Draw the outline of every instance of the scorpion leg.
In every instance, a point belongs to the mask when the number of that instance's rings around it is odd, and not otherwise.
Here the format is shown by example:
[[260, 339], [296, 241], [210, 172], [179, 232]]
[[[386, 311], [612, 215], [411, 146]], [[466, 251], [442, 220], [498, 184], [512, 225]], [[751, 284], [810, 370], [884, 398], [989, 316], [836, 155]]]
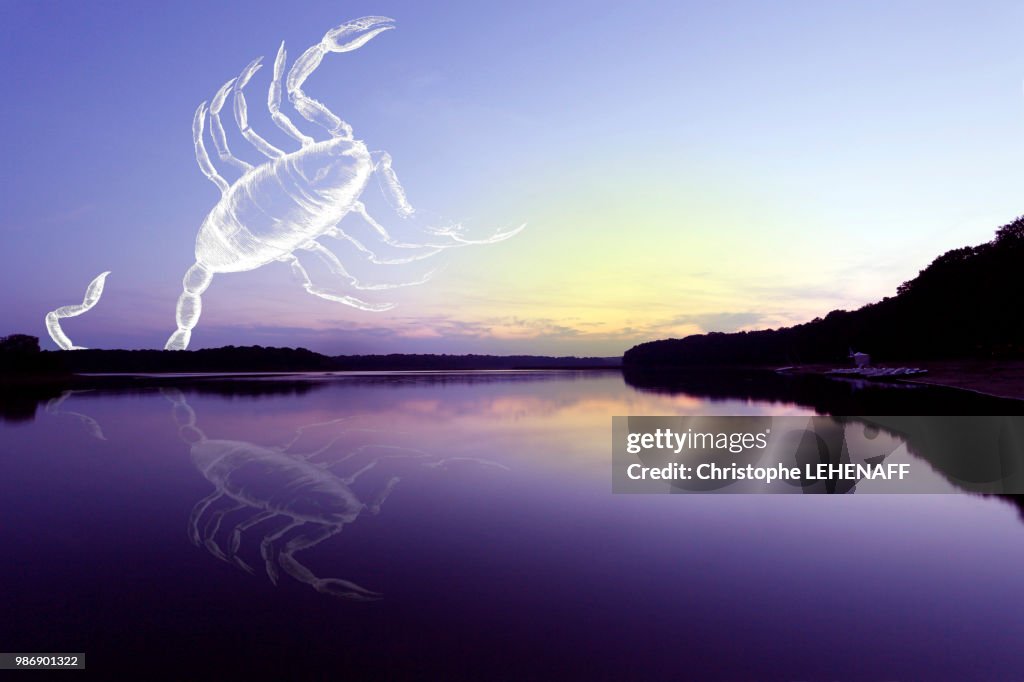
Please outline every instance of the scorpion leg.
[[[358, 239], [337, 227], [333, 227], [325, 231], [324, 234], [333, 238], [347, 241], [354, 245], [356, 249], [365, 254], [371, 263], [385, 265], [405, 264], [424, 259], [439, 253], [442, 249], [431, 247], [422, 247], [427, 250], [411, 256], [406, 256], [390, 258], [381, 256], [366, 246]], [[413, 248], [411, 247], [396, 247], [400, 248]]]
[[320, 102], [308, 96], [303, 92], [302, 87], [306, 80], [320, 65], [324, 56], [331, 52], [340, 53], [356, 50], [381, 32], [394, 28], [394, 21], [388, 17], [368, 16], [346, 23], [327, 32], [321, 42], [307, 49], [295, 62], [289, 71], [286, 81], [286, 85], [290, 100], [295, 108], [305, 119], [326, 129], [332, 137], [347, 139], [352, 139], [352, 127], [343, 121]]
[[242, 559], [237, 554], [241, 544], [242, 534], [251, 528], [277, 515], [277, 512], [271, 511], [264, 511], [235, 526], [232, 532], [230, 547], [227, 555], [231, 559], [239, 566], [250, 573], [253, 573], [253, 569]]
[[297, 580], [314, 588], [319, 592], [345, 599], [357, 601], [369, 601], [379, 599], [381, 594], [369, 590], [349, 581], [336, 578], [318, 578], [313, 572], [294, 557], [296, 552], [316, 546], [339, 532], [343, 529], [343, 525], [329, 525], [319, 524], [315, 530], [301, 535], [287, 542], [277, 560], [287, 573]]
[[[493, 243], [510, 238], [522, 230], [525, 226], [480, 240], [468, 240], [458, 234], [459, 224], [441, 228], [414, 225], [413, 230], [421, 232], [426, 241], [404, 241], [396, 238], [379, 222], [371, 216], [362, 202], [355, 201], [350, 211], [360, 217], [380, 238], [381, 242], [393, 248], [419, 250], [417, 254], [383, 258], [360, 240], [336, 227], [326, 232], [329, 236], [350, 241], [357, 249], [366, 254], [374, 264], [403, 264], [433, 256], [444, 249], [462, 246]], [[392, 157], [387, 152], [375, 151], [370, 154], [374, 162], [374, 171], [386, 200], [403, 220], [411, 218], [416, 212], [408, 200], [405, 191], [392, 167]]]
[[333, 466], [344, 463], [365, 451], [367, 449], [372, 445], [363, 445], [351, 450], [343, 455], [332, 461], [321, 465], [323, 468], [328, 469]]
[[367, 506], [371, 514], [376, 515], [380, 513], [380, 508], [400, 481], [400, 476], [392, 476], [382, 489]]
[[417, 449], [400, 446], [372, 444], [366, 444], [358, 447], [350, 451], [340, 458], [325, 465], [326, 469], [344, 463], [358, 455], [371, 449], [399, 451], [411, 454], [403, 454], [381, 455], [349, 476], [338, 479], [347, 485], [351, 485], [364, 473], [371, 470], [378, 462], [385, 459], [418, 458], [429, 457], [428, 453]]
[[[397, 214], [404, 219], [410, 218], [416, 211], [409, 202], [405, 191], [392, 167], [392, 157], [388, 152], [380, 151], [371, 152], [371, 157], [374, 161], [374, 172], [378, 180], [379, 185], [385, 198]], [[395, 240], [381, 224], [368, 214], [364, 205], [360, 202], [354, 210], [383, 238], [384, 242], [392, 246], [403, 248], [413, 248], [423, 246], [428, 246], [438, 249], [448, 248], [458, 245], [454, 243], [434, 244], [405, 243]]]
[[410, 249], [425, 248], [433, 249], [433, 253], [437, 253], [446, 248], [449, 248], [455, 244], [432, 244], [405, 242], [397, 239], [391, 235], [389, 231], [369, 214], [365, 206], [362, 202], [356, 201], [353, 205], [351, 211], [361, 217], [380, 237], [383, 243], [396, 248]]
[[[402, 241], [392, 236], [388, 230], [369, 214], [363, 203], [358, 201], [353, 204], [351, 211], [358, 215], [380, 236], [383, 243], [396, 248], [420, 249], [425, 248], [440, 250], [470, 245], [481, 245], [499, 242], [516, 235], [525, 228], [525, 224], [507, 232], [500, 232], [490, 237], [477, 240], [466, 239], [460, 235], [461, 225], [455, 224], [446, 227], [414, 226], [415, 230], [422, 233], [428, 241], [418, 242]], [[404, 218], [409, 219], [407, 214]], [[436, 240], [441, 237], [441, 241]]]
[[259, 151], [269, 158], [273, 159], [283, 156], [284, 152], [272, 145], [259, 135], [249, 126], [247, 104], [242, 90], [248, 83], [251, 78], [261, 67], [262, 56], [252, 61], [243, 71], [235, 81], [233, 89], [234, 95], [234, 112], [236, 123], [243, 136]]
[[292, 447], [304, 434], [308, 430], [321, 427], [334, 425], [354, 419], [357, 415], [351, 415], [322, 422], [318, 422], [301, 426], [296, 428], [291, 439], [275, 448], [283, 452]]
[[311, 280], [308, 273], [295, 255], [291, 254], [279, 258], [283, 261], [289, 263], [293, 271], [301, 279], [304, 289], [309, 293], [324, 299], [342, 303], [365, 311], [378, 312], [391, 309], [395, 306], [389, 303], [379, 304], [367, 302], [351, 296], [335, 294], [314, 284]]
[[435, 271], [430, 271], [417, 280], [395, 283], [369, 284], [363, 282], [349, 273], [335, 254], [325, 247], [314, 240], [304, 245], [300, 248], [311, 252], [323, 260], [333, 274], [343, 279], [352, 287], [359, 290], [384, 290], [417, 285], [427, 282], [434, 275]]
[[[347, 486], [351, 486], [359, 477], [375, 468], [377, 464], [386, 459], [396, 459], [407, 455], [383, 455], [365, 465], [348, 477], [338, 477], [340, 481]], [[379, 512], [380, 505], [400, 479], [398, 476], [393, 476], [389, 481], [386, 487], [386, 492], [379, 495], [377, 501], [369, 505], [365, 505], [375, 514]], [[377, 447], [400, 450], [406, 450], [416, 453], [410, 456], [416, 458], [426, 455], [425, 453], [407, 448], [396, 446], [375, 446]]]
[[220, 118], [220, 114], [228, 93], [236, 79], [231, 79], [220, 88], [211, 102], [209, 109], [211, 137], [218, 152], [219, 159], [232, 164], [245, 173], [252, 169], [252, 165], [234, 156], [229, 149], [224, 128]]
[[278, 573], [272, 552], [273, 544], [294, 528], [304, 525], [305, 521], [293, 520], [283, 528], [276, 532], [265, 537], [262, 541], [260, 547], [261, 555], [265, 562], [265, 568], [269, 578], [273, 584], [277, 585]]
[[220, 176], [210, 159], [202, 139], [204, 130], [205, 118], [207, 112], [205, 100], [196, 110], [193, 122], [193, 138], [197, 162], [203, 174], [220, 189], [222, 193], [226, 192], [229, 186], [222, 176]]
[[[347, 437], [351, 438], [358, 434], [370, 434], [375, 435], [385, 433], [397, 433], [393, 431], [385, 431], [381, 429], [363, 428], [347, 429], [340, 434], [330, 439], [327, 444], [310, 452], [291, 455], [299, 459], [309, 461], [327, 451], [343, 438]], [[399, 446], [367, 444], [355, 448], [329, 462], [322, 463], [316, 466], [328, 468], [347, 461], [352, 458], [370, 448], [407, 451], [418, 453], [412, 457], [419, 457], [428, 456], [425, 452]], [[346, 417], [335, 421], [339, 421], [350, 418]], [[282, 448], [285, 452], [289, 446]], [[297, 438], [290, 442], [293, 444]], [[396, 455], [386, 457], [398, 457]]]
[[198, 526], [199, 520], [213, 502], [223, 496], [223, 492], [219, 490], [215, 491], [202, 500], [194, 506], [190, 514], [188, 527], [190, 539], [194, 545], [199, 546], [201, 543], [200, 531]]
[[229, 561], [228, 557], [216, 542], [216, 536], [220, 529], [221, 523], [226, 515], [249, 506], [245, 503], [236, 501], [236, 503], [228, 507], [222, 508], [215, 511], [211, 514], [203, 530], [204, 541], [203, 543], [209, 552], [218, 558], [225, 561]]
[[403, 241], [396, 238], [381, 224], [369, 214], [364, 204], [356, 201], [351, 210], [366, 222], [379, 236], [384, 244], [392, 247], [404, 249], [431, 249], [431, 255], [458, 245], [454, 243], [422, 243]]
[[509, 467], [499, 463], [484, 459], [471, 457], [450, 457], [423, 465], [430, 468], [444, 468], [454, 462], [469, 462], [480, 465], [493, 467], [507, 471], [512, 471]]
[[290, 119], [279, 110], [282, 99], [282, 82], [284, 67], [286, 60], [286, 53], [283, 41], [275, 59], [273, 76], [268, 95], [268, 108], [275, 123], [281, 130], [299, 142], [304, 148], [311, 145], [316, 141], [311, 137], [307, 136], [297, 129]]
[[[392, 167], [392, 158], [389, 153], [382, 151], [373, 151], [370, 156], [374, 161], [374, 172], [384, 196], [398, 215], [405, 220], [410, 218], [417, 212], [408, 201], [405, 191]], [[525, 223], [514, 229], [496, 233], [490, 237], [477, 240], [470, 240], [461, 236], [462, 225], [450, 222], [447, 227], [437, 227], [426, 225], [418, 226], [417, 230], [431, 237], [442, 237], [450, 241], [443, 243], [418, 243], [410, 245], [402, 244], [400, 246], [429, 246], [437, 248], [446, 248], [469, 245], [491, 244], [513, 237], [525, 228]], [[360, 214], [366, 221], [386, 239], [390, 238], [384, 228], [367, 214], [364, 207]]]
[[415, 210], [408, 201], [405, 191], [392, 167], [392, 158], [389, 153], [381, 151], [371, 152], [371, 158], [376, 162], [374, 167], [380, 185], [385, 197], [400, 216], [407, 217], [413, 214]]

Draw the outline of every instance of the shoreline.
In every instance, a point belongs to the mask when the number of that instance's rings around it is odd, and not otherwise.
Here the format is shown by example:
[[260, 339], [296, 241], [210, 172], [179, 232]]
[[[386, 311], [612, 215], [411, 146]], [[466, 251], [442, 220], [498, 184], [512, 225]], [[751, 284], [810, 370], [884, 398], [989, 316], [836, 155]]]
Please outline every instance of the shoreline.
[[[937, 360], [933, 361], [914, 361], [883, 363], [879, 367], [915, 367], [927, 370], [928, 373], [911, 378], [893, 377], [880, 377], [876, 379], [861, 379], [880, 383], [898, 383], [945, 387], [993, 397], [1020, 400], [1024, 400], [1024, 360]], [[813, 364], [790, 367], [783, 373], [796, 374], [813, 374], [835, 379], [844, 377], [826, 374], [829, 370], [836, 369], [835, 365]]]
[[[595, 372], [622, 371], [621, 366], [567, 366], [461, 369], [384, 369], [362, 370], [169, 372], [79, 372], [62, 375], [42, 375], [4, 378], [0, 383], [0, 392], [22, 389], [38, 391], [55, 390], [140, 388], [155, 383], [166, 386], [187, 384], [202, 380], [225, 382], [256, 379], [273, 380], [284, 383], [302, 381], [304, 376], [315, 375], [331, 377], [401, 374], [453, 374], [534, 372], [541, 371], [572, 371]], [[879, 367], [917, 367], [927, 370], [926, 374], [904, 377], [857, 378], [881, 386], [902, 384], [943, 387], [991, 397], [1024, 401], [1024, 360], [992, 361], [968, 360], [948, 360], [944, 361], [913, 361], [880, 364]], [[853, 378], [827, 373], [837, 368], [835, 364], [814, 363], [787, 367], [783, 370], [770, 366], [732, 366], [692, 368], [702, 373], [724, 370], [746, 372], [770, 372], [787, 375], [812, 375], [845, 382]]]
[[282, 384], [307, 382], [312, 379], [351, 378], [397, 375], [415, 375], [422, 376], [492, 374], [508, 375], [550, 372], [575, 373], [621, 372], [621, 367], [609, 366], [552, 366], [546, 367], [419, 369], [390, 369], [251, 371], [165, 371], [75, 372], [63, 374], [39, 374], [0, 376], [0, 396], [13, 392], [40, 393], [58, 393], [62, 391], [165, 387], [198, 384], [252, 382], [257, 379], [262, 382]]

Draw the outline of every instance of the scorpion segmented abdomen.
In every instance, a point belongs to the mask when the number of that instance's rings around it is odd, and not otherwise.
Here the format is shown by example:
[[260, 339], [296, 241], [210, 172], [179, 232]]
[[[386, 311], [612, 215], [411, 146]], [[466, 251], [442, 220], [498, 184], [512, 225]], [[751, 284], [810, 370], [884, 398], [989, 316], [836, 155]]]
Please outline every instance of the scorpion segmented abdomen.
[[253, 507], [287, 515], [293, 518], [318, 523], [345, 523], [355, 520], [364, 506], [348, 486], [336, 477], [324, 474], [323, 470], [274, 449], [250, 446], [233, 450], [205, 472], [208, 478], [232, 497]]
[[354, 204], [365, 187], [372, 171], [372, 163], [363, 143], [356, 141], [334, 140], [314, 145], [276, 159], [250, 171], [228, 190], [207, 217], [197, 238], [196, 260], [216, 272], [236, 272], [254, 269], [278, 259], [320, 236], [339, 222]]

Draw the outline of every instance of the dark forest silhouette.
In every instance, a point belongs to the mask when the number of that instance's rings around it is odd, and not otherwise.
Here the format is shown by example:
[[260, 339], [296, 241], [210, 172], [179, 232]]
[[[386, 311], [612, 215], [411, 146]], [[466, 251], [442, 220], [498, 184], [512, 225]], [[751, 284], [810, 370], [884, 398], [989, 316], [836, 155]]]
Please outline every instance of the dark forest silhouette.
[[571, 369], [619, 367], [620, 359], [616, 357], [557, 357], [526, 355], [499, 356], [410, 354], [327, 356], [302, 348], [250, 346], [240, 347], [233, 346], [187, 351], [90, 349], [71, 351], [41, 351], [38, 338], [21, 333], [0, 338], [0, 370], [5, 378], [58, 376], [79, 373], [250, 372], [353, 371], [416, 370], [444, 370], [566, 368]]
[[870, 353], [874, 359], [888, 361], [966, 358], [1018, 358], [1024, 356], [1024, 315], [1021, 311], [1024, 286], [1024, 216], [998, 229], [994, 240], [978, 246], [955, 249], [941, 255], [913, 279], [899, 286], [896, 295], [853, 311], [836, 310], [807, 323], [779, 329], [731, 333], [708, 333], [641, 344], [624, 353], [623, 365], [635, 367], [683, 367], [697, 365], [755, 365], [844, 361], [851, 349]]

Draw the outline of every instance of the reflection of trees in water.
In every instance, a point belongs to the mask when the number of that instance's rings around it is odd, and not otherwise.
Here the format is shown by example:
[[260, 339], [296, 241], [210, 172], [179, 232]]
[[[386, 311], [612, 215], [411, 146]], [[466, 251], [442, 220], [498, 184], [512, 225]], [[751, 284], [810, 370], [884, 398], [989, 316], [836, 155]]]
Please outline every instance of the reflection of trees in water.
[[[818, 376], [797, 376], [735, 370], [665, 372], [624, 370], [625, 382], [639, 390], [673, 394], [685, 394], [706, 399], [742, 399], [796, 404], [814, 408], [819, 414], [847, 415], [839, 421], [866, 429], [878, 429], [905, 442], [910, 453], [929, 464], [958, 489], [970, 492], [1005, 496], [1024, 511], [1024, 505], [1016, 493], [1024, 489], [1024, 416], [1024, 402], [932, 386], [851, 384]], [[818, 436], [800, 444], [803, 459], [813, 460], [816, 450], [820, 458], [833, 457], [843, 449], [836, 429], [829, 437]], [[849, 434], [849, 427], [843, 427], [843, 434]]]
[[795, 404], [813, 409], [820, 415], [846, 415], [883, 414], [896, 415], [1024, 415], [1024, 401], [1000, 398], [948, 388], [915, 384], [846, 381], [815, 375], [781, 374], [765, 370], [745, 370], [724, 368], [684, 370], [642, 370], [627, 368], [622, 371], [625, 382], [638, 390], [669, 394], [684, 394], [711, 400], [740, 399]]
[[367, 386], [400, 388], [412, 385], [432, 386], [467, 385], [523, 383], [531, 382], [564, 382], [568, 380], [583, 380], [618, 374], [620, 370], [616, 368], [608, 370], [550, 370], [544, 369], [502, 370], [425, 371], [382, 372], [369, 374], [347, 373], [332, 373], [316, 375], [308, 375], [305, 380], [315, 383], [336, 382], [348, 387], [363, 387]]
[[330, 386], [349, 388], [377, 387], [384, 388], [404, 388], [412, 385], [436, 387], [462, 385], [501, 384], [595, 379], [618, 374], [618, 369], [602, 371], [566, 370], [481, 370], [446, 372], [417, 371], [413, 372], [341, 373], [334, 372], [285, 374], [161, 375], [131, 375], [77, 376], [50, 384], [34, 384], [0, 385], [0, 420], [10, 422], [32, 421], [40, 404], [59, 397], [68, 390], [78, 394], [90, 390], [89, 396], [150, 394], [155, 388], [172, 387], [198, 394], [249, 398], [299, 396], [322, 390]]
[[[872, 470], [905, 445], [905, 440], [897, 433], [854, 419], [819, 416], [718, 416], [695, 415], [670, 417], [628, 417], [625, 424], [626, 431], [633, 434], [665, 431], [688, 436], [690, 440], [676, 448], [644, 448], [632, 455], [618, 453], [623, 467], [639, 461], [644, 467], [656, 469], [677, 465], [687, 466], [691, 476], [670, 479], [671, 492], [702, 492], [839, 494], [855, 492], [859, 480], [845, 477], [754, 479], [733, 477], [733, 470], [795, 468], [802, 472], [819, 468], [860, 467]], [[719, 437], [742, 434], [769, 434], [764, 447], [743, 447], [735, 450], [716, 443]], [[659, 484], [653, 479], [649, 492]]]
[[11, 423], [31, 422], [35, 419], [38, 406], [42, 403], [60, 397], [62, 391], [60, 387], [45, 385], [20, 385], [8, 386], [0, 384], [0, 421]]
[[[720, 449], [688, 448], [684, 457], [676, 460], [694, 468], [702, 464], [713, 464], [721, 468], [754, 466], [771, 467], [778, 465], [803, 471], [809, 466], [867, 465], [873, 467], [882, 463], [906, 443], [899, 435], [856, 420], [825, 417], [765, 417], [743, 417], [743, 428], [750, 433], [762, 432], [769, 428], [772, 434], [768, 448], [748, 448], [738, 453]], [[801, 492], [809, 494], [839, 494], [855, 492], [858, 481], [846, 478], [798, 479], [780, 479], [768, 484], [762, 482], [724, 478], [692, 478], [671, 480], [673, 491], [698, 492], [724, 491], [729, 487], [738, 492]], [[672, 426], [678, 433], [691, 428], [694, 433], [727, 433], [733, 431], [736, 423], [733, 417], [697, 416], [672, 419], [680, 421]], [[640, 454], [639, 460], [647, 466], [665, 466], [668, 461], [657, 461], [657, 454], [646, 456]]]
[[301, 396], [324, 388], [325, 384], [285, 376], [267, 380], [241, 376], [215, 376], [209, 377], [181, 376], [144, 377], [135, 375], [113, 375], [97, 377], [81, 376], [55, 383], [0, 385], [0, 420], [10, 422], [31, 421], [35, 419], [38, 405], [56, 400], [62, 402], [71, 395], [78, 397], [93, 398], [108, 396], [151, 395], [156, 387], [170, 387], [185, 388], [194, 393], [227, 397], [248, 397], [252, 398], [294, 396]]

